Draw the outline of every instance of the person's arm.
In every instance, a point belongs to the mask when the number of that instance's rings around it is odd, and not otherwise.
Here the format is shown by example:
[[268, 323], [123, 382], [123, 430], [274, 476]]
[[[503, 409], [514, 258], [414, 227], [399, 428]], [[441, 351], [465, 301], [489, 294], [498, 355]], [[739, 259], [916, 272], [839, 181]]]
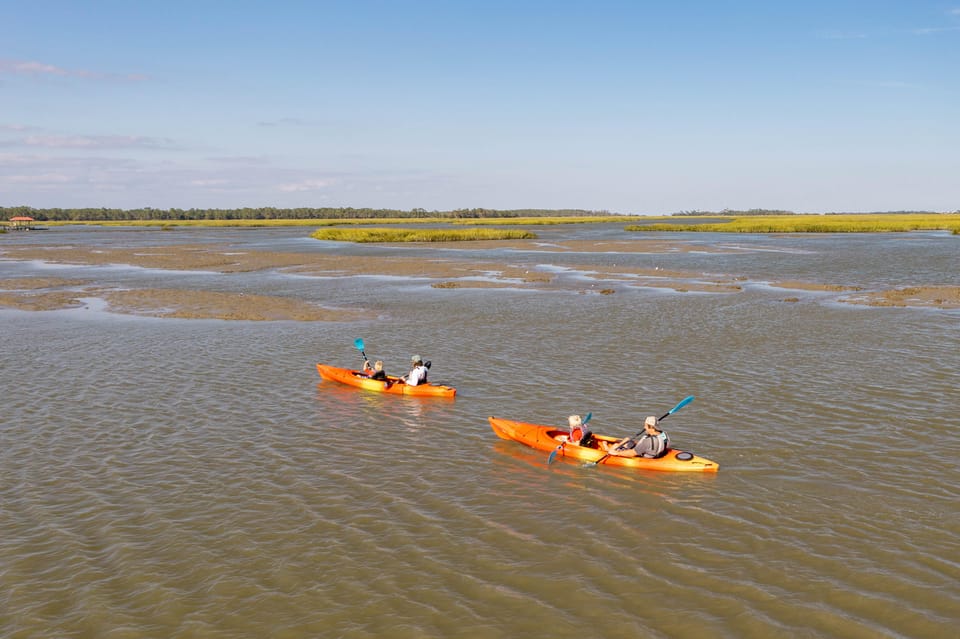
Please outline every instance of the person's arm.
[[622, 447], [632, 438], [626, 437], [609, 446], [607, 453], [612, 455], [619, 456], [623, 456], [624, 449]]

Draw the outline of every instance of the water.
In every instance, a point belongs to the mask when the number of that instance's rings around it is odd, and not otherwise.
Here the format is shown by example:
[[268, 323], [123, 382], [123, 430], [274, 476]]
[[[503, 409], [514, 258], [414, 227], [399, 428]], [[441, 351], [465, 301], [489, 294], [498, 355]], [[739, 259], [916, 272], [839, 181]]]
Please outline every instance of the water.
[[[489, 257], [575, 269], [615, 263], [741, 275], [744, 291], [725, 295], [618, 287], [612, 296], [573, 290], [432, 289], [425, 281], [292, 277], [279, 272], [206, 274], [0, 261], [0, 279], [41, 274], [88, 279], [114, 286], [163, 286], [279, 294], [371, 311], [361, 322], [258, 322], [137, 318], [106, 313], [94, 302], [87, 309], [38, 312], [0, 310], [0, 439], [0, 635], [7, 637], [699, 637], [945, 637], [955, 635], [960, 616], [959, 311], [870, 307], [837, 303], [840, 293], [775, 289], [765, 283], [793, 279], [876, 288], [918, 285], [959, 285], [957, 236], [928, 233], [843, 236], [671, 235], [670, 239], [733, 252], [623, 254], [462, 251], [456, 257]], [[584, 467], [494, 437], [488, 415], [561, 425], [570, 413], [592, 413], [596, 432], [625, 435], [639, 431], [645, 414], [661, 414], [691, 393], [697, 399], [663, 422], [675, 445], [719, 462], [715, 477]], [[0, 248], [28, 243], [127, 246], [215, 242], [268, 250], [449, 254], [439, 249], [340, 246], [303, 239], [304, 230], [109, 231], [65, 228], [0, 237]], [[354, 337], [397, 373], [413, 352], [433, 361], [431, 379], [458, 387], [456, 401], [370, 394], [319, 380], [314, 364], [359, 365]], [[643, 237], [600, 225], [534, 231], [555, 239]]]

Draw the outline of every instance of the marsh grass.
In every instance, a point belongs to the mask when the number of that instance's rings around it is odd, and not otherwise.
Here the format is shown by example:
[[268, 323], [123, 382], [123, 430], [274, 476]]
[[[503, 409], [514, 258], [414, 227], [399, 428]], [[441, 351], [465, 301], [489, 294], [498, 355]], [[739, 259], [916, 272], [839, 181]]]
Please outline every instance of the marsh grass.
[[655, 219], [669, 219], [668, 216], [651, 217], [641, 216], [608, 215], [610, 216], [580, 216], [558, 217], [527, 217], [505, 218], [467, 218], [448, 220], [444, 221], [462, 225], [552, 225], [564, 224], [613, 223], [621, 223]]
[[380, 228], [358, 229], [338, 229], [329, 228], [317, 230], [309, 236], [315, 239], [363, 243], [392, 242], [437, 242], [460, 241], [495, 240], [536, 239], [536, 235], [528, 231], [489, 229], [450, 230], [442, 229], [390, 229]]
[[960, 229], [960, 214], [879, 214], [875, 215], [802, 215], [734, 217], [729, 222], [694, 224], [668, 224], [632, 225], [624, 228], [628, 231], [675, 231], [761, 233], [857, 233], [900, 232], [924, 230], [949, 230], [957, 234]]

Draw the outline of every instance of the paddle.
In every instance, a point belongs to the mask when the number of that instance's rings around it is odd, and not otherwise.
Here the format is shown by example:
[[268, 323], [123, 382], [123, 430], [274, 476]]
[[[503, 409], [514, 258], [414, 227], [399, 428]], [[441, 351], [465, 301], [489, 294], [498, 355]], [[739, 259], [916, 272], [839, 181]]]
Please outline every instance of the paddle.
[[[684, 399], [662, 416], [657, 421], [661, 421], [693, 401], [696, 398], [692, 395]], [[612, 454], [608, 452], [599, 459], [597, 461], [587, 462], [582, 465], [584, 467], [593, 467], [604, 461], [604, 460]], [[633, 439], [639, 438], [644, 432], [644, 429], [633, 436]]]
[[[559, 451], [564, 447], [567, 442], [564, 441], [556, 448], [549, 454], [547, 462], [548, 465], [552, 463], [555, 459]], [[586, 425], [592, 417], [592, 412], [589, 412], [583, 419], [581, 423], [582, 425]]]
[[356, 338], [354, 341], [354, 345], [360, 352], [364, 360], [367, 361], [368, 359], [364, 351], [364, 342], [362, 338]]

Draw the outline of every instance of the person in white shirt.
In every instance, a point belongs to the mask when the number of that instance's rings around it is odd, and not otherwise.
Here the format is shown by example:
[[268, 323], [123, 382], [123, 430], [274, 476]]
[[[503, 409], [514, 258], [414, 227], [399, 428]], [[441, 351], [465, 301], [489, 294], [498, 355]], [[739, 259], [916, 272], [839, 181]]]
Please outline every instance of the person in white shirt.
[[413, 355], [411, 358], [411, 370], [405, 375], [401, 379], [411, 386], [414, 386], [427, 383], [428, 367], [424, 365], [423, 361], [419, 355]]

